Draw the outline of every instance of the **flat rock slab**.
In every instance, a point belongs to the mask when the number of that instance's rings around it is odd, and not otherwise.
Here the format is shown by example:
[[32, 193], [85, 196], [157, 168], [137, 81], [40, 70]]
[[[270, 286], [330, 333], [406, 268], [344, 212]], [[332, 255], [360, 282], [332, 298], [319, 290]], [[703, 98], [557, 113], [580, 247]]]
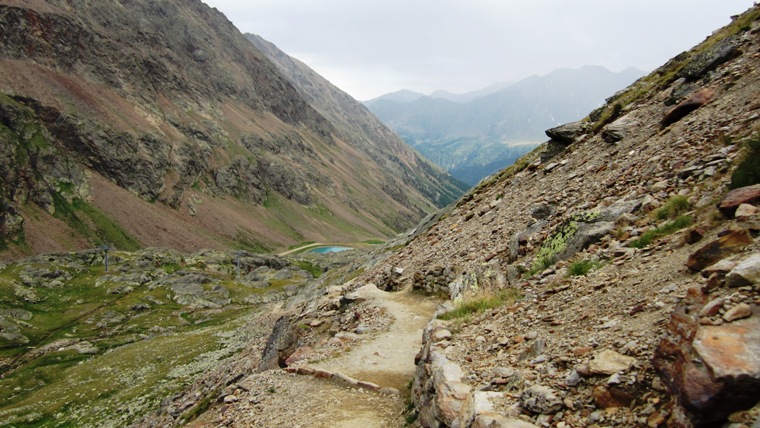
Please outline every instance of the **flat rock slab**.
[[738, 207], [742, 204], [753, 204], [760, 203], [760, 184], [755, 184], [757, 185], [747, 186], [732, 190], [727, 194], [719, 204], [718, 208], [727, 215], [732, 216]]

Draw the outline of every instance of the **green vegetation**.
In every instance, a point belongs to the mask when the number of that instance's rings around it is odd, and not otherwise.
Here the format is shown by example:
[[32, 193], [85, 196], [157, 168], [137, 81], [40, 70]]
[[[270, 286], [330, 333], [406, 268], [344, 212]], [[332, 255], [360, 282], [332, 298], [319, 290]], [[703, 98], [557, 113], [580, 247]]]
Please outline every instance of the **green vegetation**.
[[318, 278], [324, 273], [324, 269], [316, 265], [309, 261], [305, 260], [299, 260], [294, 263], [297, 267], [310, 273], [314, 278]]
[[[202, 262], [184, 257], [172, 251], [145, 250], [138, 253], [112, 251], [112, 272], [104, 272], [102, 253], [96, 251], [55, 255], [0, 266], [0, 307], [15, 311], [17, 318], [6, 318], [9, 324], [3, 327], [19, 333], [16, 338], [0, 338], [0, 358], [8, 363], [0, 380], [0, 413], [4, 422], [14, 426], [102, 426], [105, 421], [126, 427], [135, 416], [156, 409], [162, 399], [178, 391], [198, 374], [238, 351], [244, 342], [229, 339], [236, 330], [248, 330], [259, 308], [255, 303], [262, 295], [276, 293], [286, 286], [306, 284], [310, 278], [295, 276], [289, 279], [271, 280], [269, 288], [258, 288], [236, 280], [229, 256], [212, 254]], [[315, 273], [320, 269], [306, 262], [297, 266]], [[204, 409], [202, 404], [188, 410], [187, 419]]]
[[385, 241], [377, 239], [373, 239], [371, 240], [367, 240], [362, 242], [362, 243], [370, 245], [381, 245], [385, 243]]
[[465, 300], [457, 304], [455, 309], [438, 316], [439, 319], [446, 320], [452, 320], [463, 319], [490, 309], [502, 306], [506, 304], [510, 304], [523, 297], [517, 289], [509, 288], [508, 289], [500, 290], [494, 293], [488, 293]]
[[603, 264], [600, 262], [588, 260], [581, 260], [572, 263], [568, 269], [567, 276], [583, 276], [587, 274], [592, 270], [600, 268]]
[[688, 200], [685, 196], [675, 196], [669, 200], [660, 208], [655, 213], [655, 219], [660, 220], [673, 219], [689, 211], [691, 206]]
[[553, 265], [557, 261], [557, 256], [567, 248], [568, 241], [575, 235], [579, 228], [578, 222], [591, 222], [600, 215], [595, 211], [590, 211], [573, 215], [555, 229], [554, 233], [543, 242], [536, 255], [534, 261], [528, 274], [533, 275], [546, 269]]
[[641, 235], [639, 238], [631, 242], [628, 246], [635, 248], [643, 248], [647, 246], [657, 239], [661, 237], [670, 235], [678, 231], [691, 225], [692, 221], [692, 217], [687, 215], [681, 215], [674, 220], [667, 223], [662, 226], [650, 230]]
[[730, 189], [734, 189], [760, 183], [760, 137], [756, 136], [746, 143], [746, 151], [742, 159], [732, 174], [731, 178]]

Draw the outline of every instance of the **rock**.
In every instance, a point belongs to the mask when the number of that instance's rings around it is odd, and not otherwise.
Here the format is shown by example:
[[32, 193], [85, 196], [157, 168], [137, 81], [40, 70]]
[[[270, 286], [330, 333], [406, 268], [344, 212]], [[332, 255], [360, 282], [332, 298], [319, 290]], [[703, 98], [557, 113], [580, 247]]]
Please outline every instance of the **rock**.
[[700, 272], [703, 277], [709, 278], [711, 275], [716, 274], [720, 275], [721, 277], [725, 275], [737, 266], [737, 262], [727, 259], [723, 259], [712, 265], [705, 268]]
[[732, 307], [723, 315], [723, 319], [728, 322], [731, 322], [739, 319], [746, 318], [752, 315], [752, 309], [747, 303], [741, 303]]
[[754, 284], [760, 284], [760, 253], [755, 253], [748, 257], [733, 268], [726, 276], [726, 285], [729, 287], [737, 287]]
[[606, 409], [612, 407], [628, 407], [636, 397], [634, 395], [619, 388], [607, 388], [603, 386], [596, 386], [593, 390], [593, 396], [595, 404], [602, 409]]
[[752, 243], [752, 238], [747, 230], [729, 230], [726, 234], [702, 247], [694, 253], [690, 255], [685, 266], [694, 271], [699, 271], [715, 263], [747, 245]]
[[678, 121], [691, 112], [701, 107], [709, 102], [715, 96], [715, 90], [708, 88], [704, 88], [694, 93], [671, 109], [667, 112], [661, 121], [661, 126], [666, 127]]
[[611, 144], [622, 140], [636, 131], [636, 129], [642, 125], [637, 121], [626, 115], [605, 126], [601, 134], [604, 141]]
[[726, 215], [730, 217], [733, 216], [738, 207], [743, 204], [755, 204], [760, 203], [760, 184], [756, 184], [751, 186], [747, 186], [732, 190], [724, 197], [718, 205], [718, 208]]
[[738, 37], [734, 36], [725, 38], [708, 49], [698, 54], [687, 63], [679, 73], [680, 76], [692, 81], [699, 79], [720, 65], [731, 59], [738, 54], [738, 46], [739, 42]]
[[676, 397], [678, 405], [674, 409], [674, 414], [680, 425], [711, 426], [736, 411], [748, 408], [757, 403], [760, 392], [760, 317], [752, 317], [716, 326], [702, 326], [697, 324], [697, 317], [689, 315], [699, 300], [687, 297], [686, 303], [673, 312], [666, 332], [656, 350], [652, 361], [653, 365], [667, 385], [669, 392]]
[[536, 413], [543, 414], [549, 414], [557, 412], [563, 407], [563, 403], [561, 399], [557, 397], [556, 393], [551, 388], [541, 385], [534, 385], [524, 390], [520, 396], [520, 403], [522, 407]]
[[355, 379], [342, 373], [334, 372], [330, 379], [334, 382], [340, 385], [352, 388], [358, 388], [358, 381]]
[[547, 204], [544, 203], [535, 205], [530, 208], [530, 213], [532, 217], [538, 220], [543, 220], [551, 216], [556, 210], [554, 206]]
[[434, 331], [431, 335], [431, 340], [434, 342], [438, 342], [449, 339], [453, 336], [452, 335], [450, 331], [444, 328], [439, 328]]
[[744, 221], [748, 220], [753, 217], [757, 215], [758, 211], [758, 208], [749, 204], [743, 203], [738, 206], [735, 213], [735, 217], [737, 220]]
[[473, 428], [539, 428], [535, 425], [515, 418], [507, 418], [495, 413], [484, 413], [477, 416], [470, 427]]
[[615, 351], [607, 349], [599, 353], [594, 357], [589, 364], [590, 372], [597, 374], [602, 374], [611, 375], [618, 372], [629, 370], [635, 361], [635, 358], [623, 355]]
[[576, 121], [578, 122], [567, 123], [554, 128], [549, 129], [545, 131], [546, 135], [553, 140], [564, 144], [569, 145], [575, 142], [576, 137], [584, 131], [584, 121]]
[[276, 322], [272, 332], [268, 339], [257, 370], [260, 372], [285, 367], [287, 358], [294, 352], [297, 342], [298, 337], [297, 332], [293, 327], [291, 323], [291, 316], [282, 316]]
[[710, 317], [716, 315], [722, 307], [725, 301], [723, 298], [716, 298], [708, 303], [702, 308], [698, 314], [699, 317]]

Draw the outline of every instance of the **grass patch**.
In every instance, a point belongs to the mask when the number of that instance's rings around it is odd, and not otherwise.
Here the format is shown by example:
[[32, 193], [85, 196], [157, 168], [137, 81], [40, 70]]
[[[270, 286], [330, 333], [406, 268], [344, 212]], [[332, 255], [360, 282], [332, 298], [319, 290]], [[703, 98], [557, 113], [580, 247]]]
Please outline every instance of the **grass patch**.
[[675, 196], [669, 200], [660, 208], [655, 213], [655, 218], [658, 220], [674, 219], [690, 210], [691, 206], [688, 200], [685, 196]]
[[314, 278], [318, 278], [324, 273], [324, 269], [306, 260], [299, 260], [294, 263], [295, 266], [310, 273]]
[[575, 262], [570, 265], [568, 269], [567, 276], [583, 276], [587, 274], [592, 270], [597, 269], [602, 265], [602, 263], [589, 260], [581, 260]]
[[742, 159], [732, 174], [729, 189], [735, 189], [760, 183], [760, 137], [755, 137], [746, 143], [746, 151]]
[[455, 309], [438, 316], [439, 319], [446, 320], [453, 320], [466, 318], [493, 308], [500, 307], [523, 297], [517, 289], [509, 288], [494, 293], [490, 293], [468, 299], [458, 303]]
[[637, 248], [643, 248], [647, 246], [657, 239], [661, 238], [661, 237], [670, 235], [678, 231], [691, 225], [692, 221], [692, 217], [687, 215], [683, 215], [661, 226], [646, 232], [640, 237], [629, 244], [630, 247]]
[[362, 242], [362, 243], [370, 245], [381, 245], [385, 243], [385, 241], [376, 239], [371, 239], [373, 240], [367, 240]]

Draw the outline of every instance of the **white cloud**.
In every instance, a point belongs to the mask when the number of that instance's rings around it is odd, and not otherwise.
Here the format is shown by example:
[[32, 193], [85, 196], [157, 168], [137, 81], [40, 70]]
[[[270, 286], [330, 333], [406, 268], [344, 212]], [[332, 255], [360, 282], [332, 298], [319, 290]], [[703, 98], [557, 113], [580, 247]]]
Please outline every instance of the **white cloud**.
[[278, 0], [274, 1], [204, 0], [223, 12], [241, 31], [259, 34], [289, 54], [305, 62], [337, 86], [359, 99], [366, 99], [403, 88], [428, 93], [436, 89], [460, 92], [478, 89], [494, 82], [514, 80], [534, 74], [544, 74], [556, 68], [595, 64], [618, 70], [632, 66], [647, 70], [657, 67], [673, 56], [701, 41], [714, 30], [728, 23], [730, 15], [740, 13], [753, 5], [753, 0], [414, 0]]

